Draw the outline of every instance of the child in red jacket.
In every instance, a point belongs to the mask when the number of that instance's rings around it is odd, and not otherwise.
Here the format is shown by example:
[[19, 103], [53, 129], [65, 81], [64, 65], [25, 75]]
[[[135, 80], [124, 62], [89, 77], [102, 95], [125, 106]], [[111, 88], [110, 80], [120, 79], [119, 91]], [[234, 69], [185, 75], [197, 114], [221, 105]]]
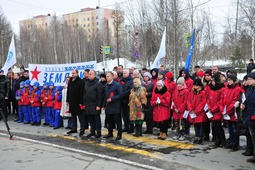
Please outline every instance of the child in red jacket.
[[210, 84], [209, 82], [207, 93], [208, 98], [207, 99], [208, 110], [206, 111], [209, 116], [213, 126], [212, 126], [215, 132], [215, 137], [214, 135], [215, 141], [215, 143], [213, 147], [216, 148], [220, 146], [224, 147], [226, 144], [225, 133], [222, 126], [222, 122], [223, 116], [221, 111], [220, 110], [221, 99], [224, 88], [225, 87], [224, 82], [222, 82], [220, 78], [220, 74], [215, 74], [212, 76], [212, 80]]
[[207, 118], [206, 114], [204, 110], [204, 107], [206, 103], [206, 93], [202, 84], [201, 79], [197, 78], [195, 79], [194, 79], [192, 91], [190, 92], [187, 103], [187, 107], [189, 112], [189, 118], [190, 122], [194, 123], [195, 133], [195, 138], [194, 143], [196, 144], [200, 144], [202, 143], [202, 139], [204, 135], [204, 124], [207, 120]]
[[[183, 116], [187, 106], [187, 96], [189, 95], [189, 91], [185, 83], [185, 79], [183, 77], [179, 77], [177, 81], [177, 89], [174, 91], [173, 96], [173, 100], [172, 104], [173, 114], [174, 125], [172, 125], [176, 127], [176, 134], [173, 138], [174, 140], [178, 139], [181, 141], [185, 140], [184, 134], [185, 132], [186, 124], [186, 120]], [[180, 123], [181, 121], [182, 128], [180, 131]]]
[[32, 122], [29, 122], [33, 124], [31, 125], [35, 125], [37, 126], [41, 125], [41, 119], [40, 108], [41, 104], [40, 99], [41, 93], [39, 89], [39, 83], [37, 82], [35, 82], [33, 86], [33, 90], [31, 94], [30, 100], [32, 111]]
[[239, 140], [238, 141], [237, 130], [237, 120], [236, 109], [239, 105], [239, 101], [241, 97], [242, 90], [238, 83], [237, 76], [234, 74], [230, 74], [229, 76], [228, 74], [227, 82], [228, 82], [227, 86], [224, 90], [222, 96], [222, 98], [220, 110], [223, 115], [224, 119], [227, 120], [229, 133], [229, 144], [227, 144], [227, 148], [229, 148], [233, 150], [234, 151], [238, 150]]
[[61, 116], [60, 117], [60, 112], [62, 105], [62, 86], [58, 86], [56, 89], [56, 91], [54, 99], [54, 110], [55, 114], [54, 123], [54, 129], [59, 129], [57, 128], [63, 127], [63, 120]]

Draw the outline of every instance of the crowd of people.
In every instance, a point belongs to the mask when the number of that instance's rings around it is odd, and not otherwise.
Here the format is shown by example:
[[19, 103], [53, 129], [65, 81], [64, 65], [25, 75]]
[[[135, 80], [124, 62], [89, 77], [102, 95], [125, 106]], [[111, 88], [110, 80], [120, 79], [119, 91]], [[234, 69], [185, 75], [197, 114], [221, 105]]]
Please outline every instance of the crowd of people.
[[[247, 139], [247, 145], [246, 150], [243, 155], [252, 157], [246, 161], [255, 163], [255, 70], [249, 69], [248, 74], [244, 77], [242, 81], [237, 78], [237, 73], [232, 70], [228, 70], [226, 74], [219, 72], [218, 67], [214, 66], [210, 69], [204, 71], [198, 66], [195, 67], [194, 73], [190, 75], [189, 71], [185, 69], [180, 70], [178, 77], [174, 79], [173, 73], [165, 70], [164, 66], [150, 70], [144, 68], [140, 71], [133, 67], [129, 69], [124, 69], [121, 64], [106, 74], [100, 74], [99, 78], [94, 70], [84, 70], [84, 78], [80, 79], [78, 70], [74, 69], [71, 76], [66, 77], [66, 84], [64, 87], [60, 86], [55, 87], [53, 82], [44, 82], [42, 86], [37, 82], [31, 84], [26, 71], [21, 69], [21, 73], [16, 73], [8, 72], [7, 79], [0, 70], [0, 99], [4, 113], [8, 117], [8, 103], [11, 99], [13, 106], [13, 112], [18, 116], [16, 120], [19, 123], [30, 124], [34, 126], [49, 126], [55, 129], [63, 127], [63, 118], [68, 119], [66, 129], [70, 129], [67, 134], [77, 133], [78, 120], [80, 125], [79, 136], [85, 135], [85, 129], [90, 128], [90, 133], [85, 136], [90, 137], [100, 138], [102, 126], [101, 114], [104, 110], [105, 116], [104, 127], [108, 129], [108, 134], [103, 138], [113, 138], [113, 129], [117, 130], [116, 140], [122, 140], [122, 133], [127, 133], [132, 134], [136, 137], [142, 136], [142, 134], [151, 134], [155, 133], [154, 128], [159, 128], [159, 133], [157, 139], [164, 140], [170, 136], [168, 133], [173, 133], [173, 140], [184, 141], [190, 133], [191, 126], [194, 126], [195, 135], [193, 141], [194, 144], [200, 144], [204, 141], [212, 141], [214, 148], [221, 147], [236, 151], [239, 147], [239, 139], [240, 135], [245, 135]], [[225, 135], [224, 127], [228, 127], [228, 139]], [[143, 131], [143, 125], [145, 121], [146, 127], [145, 131]]]

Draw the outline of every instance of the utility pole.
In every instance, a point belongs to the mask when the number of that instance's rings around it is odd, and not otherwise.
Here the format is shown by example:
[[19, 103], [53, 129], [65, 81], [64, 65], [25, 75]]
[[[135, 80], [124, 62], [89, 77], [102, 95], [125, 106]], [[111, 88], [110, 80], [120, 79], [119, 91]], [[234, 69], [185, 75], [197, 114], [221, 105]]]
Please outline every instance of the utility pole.
[[236, 13], [236, 17], [235, 30], [235, 42], [237, 42], [236, 37], [237, 39], [237, 30], [238, 20], [239, 6], [239, 0], [237, 0], [237, 6]]
[[176, 44], [177, 40], [177, 7], [176, 0], [173, 1], [174, 13], [173, 19], [174, 35], [174, 41], [173, 45], [174, 47], [174, 64], [173, 62], [174, 66], [174, 77], [177, 77], [178, 64], [177, 63], [177, 48]]

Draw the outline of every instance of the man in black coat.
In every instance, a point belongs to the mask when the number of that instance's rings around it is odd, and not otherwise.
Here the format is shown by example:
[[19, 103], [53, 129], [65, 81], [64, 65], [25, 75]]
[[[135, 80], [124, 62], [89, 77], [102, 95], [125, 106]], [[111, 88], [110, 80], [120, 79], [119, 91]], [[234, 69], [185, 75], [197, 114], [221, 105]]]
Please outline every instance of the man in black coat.
[[[83, 72], [83, 78], [85, 84], [88, 80], [89, 82], [89, 73], [90, 69], [85, 69]], [[89, 129], [88, 118], [86, 114], [84, 114], [85, 118], [85, 129]]]
[[254, 60], [252, 59], [250, 59], [250, 61], [248, 65], [247, 66], [247, 74], [251, 73], [252, 70], [255, 69], [255, 67]]
[[72, 76], [68, 84], [67, 93], [67, 97], [66, 101], [68, 106], [69, 104], [69, 111], [71, 112], [72, 120], [72, 129], [66, 134], [77, 133], [77, 116], [78, 116], [80, 124], [80, 131], [79, 135], [81, 136], [84, 135], [85, 127], [85, 122], [83, 110], [84, 110], [83, 103], [83, 96], [84, 82], [78, 75], [78, 71], [79, 70], [76, 69], [72, 70]]
[[[102, 105], [103, 95], [103, 87], [96, 77], [96, 73], [94, 70], [90, 70], [92, 71], [89, 71], [89, 77], [88, 75], [89, 80], [85, 82], [83, 99], [83, 103], [85, 107], [85, 116], [86, 114], [91, 127], [90, 132], [91, 133], [86, 136], [89, 137], [95, 136], [96, 138], [100, 138], [101, 136], [101, 117], [100, 117]], [[97, 133], [94, 132], [97, 131]]]
[[[0, 70], [0, 107], [1, 107], [4, 114], [6, 118], [6, 121], [8, 116], [7, 111], [6, 100], [8, 100], [9, 93], [10, 89], [10, 85], [8, 80], [6, 78], [4, 74], [4, 71], [2, 70]], [[0, 119], [1, 121], [1, 116]]]
[[130, 121], [130, 112], [128, 104], [129, 102], [129, 98], [130, 90], [132, 89], [133, 83], [133, 79], [129, 74], [129, 70], [124, 70], [123, 73], [123, 77], [120, 81], [120, 82], [122, 86], [122, 98], [121, 105], [122, 111], [121, 109], [122, 115], [122, 116], [124, 124], [124, 129], [121, 131], [124, 132], [133, 133], [134, 131], [134, 126]]
[[20, 80], [20, 75], [19, 73], [15, 73], [14, 76], [12, 83], [12, 93], [11, 95], [12, 99], [13, 113], [18, 116], [17, 117], [14, 121], [18, 121], [19, 120], [18, 115], [18, 101], [16, 99], [16, 91], [20, 88], [21, 78]]
[[107, 83], [105, 86], [105, 97], [103, 107], [104, 107], [107, 118], [108, 130], [108, 134], [103, 138], [112, 138], [113, 136], [113, 129], [115, 125], [115, 122], [117, 125], [117, 129], [118, 133], [116, 139], [114, 140], [120, 140], [122, 137], [122, 129], [121, 110], [121, 106], [122, 90], [122, 86], [114, 80], [114, 74], [111, 72], [110, 72], [106, 75]]

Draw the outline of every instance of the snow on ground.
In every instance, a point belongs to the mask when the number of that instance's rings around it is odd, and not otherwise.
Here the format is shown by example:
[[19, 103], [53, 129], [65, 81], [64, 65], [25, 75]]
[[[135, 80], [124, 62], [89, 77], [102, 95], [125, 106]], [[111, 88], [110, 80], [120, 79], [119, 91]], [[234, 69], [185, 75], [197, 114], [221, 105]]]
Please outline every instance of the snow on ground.
[[[108, 59], [104, 62], [101, 62], [97, 63], [96, 70], [98, 71], [102, 71], [103, 68], [105, 68], [105, 71], [112, 71], [115, 66], [118, 66], [117, 58], [115, 59]], [[136, 64], [136, 63], [123, 58], [119, 58], [119, 63], [121, 66], [122, 64], [124, 68], [128, 68], [133, 67], [139, 68], [138, 64]]]
[[222, 60], [216, 60], [212, 61], [205, 61], [205, 62], [204, 66], [208, 67], [210, 66], [217, 65], [215, 66], [227, 65], [231, 63], [231, 61], [227, 60], [228, 61]]

